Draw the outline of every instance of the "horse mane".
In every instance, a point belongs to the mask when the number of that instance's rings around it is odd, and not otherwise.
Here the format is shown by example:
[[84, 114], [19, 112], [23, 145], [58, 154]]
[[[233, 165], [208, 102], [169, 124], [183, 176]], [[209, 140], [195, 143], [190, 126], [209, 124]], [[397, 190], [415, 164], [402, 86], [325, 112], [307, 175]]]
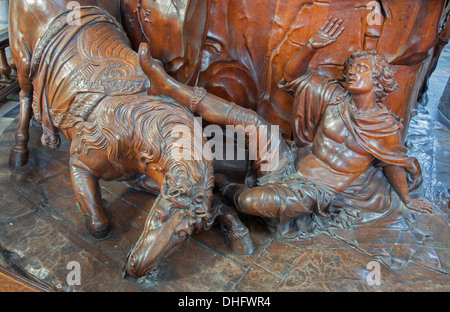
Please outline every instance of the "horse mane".
[[[212, 162], [205, 159], [195, 148], [199, 142], [194, 142], [194, 118], [191, 112], [168, 97], [156, 97], [137, 95], [135, 96], [121, 96], [107, 97], [100, 102], [89, 117], [88, 121], [81, 126], [77, 127], [81, 133], [81, 142], [79, 152], [87, 154], [91, 149], [98, 150], [106, 149], [109, 161], [120, 170], [122, 159], [139, 161], [144, 166], [151, 166], [155, 169], [169, 174], [176, 180], [184, 177], [194, 185], [200, 185], [207, 190], [211, 190], [214, 183]], [[193, 159], [175, 158], [175, 149], [180, 147], [175, 142], [181, 139], [171, 134], [179, 128], [188, 129], [190, 137], [188, 143], [183, 146], [190, 146], [190, 155], [197, 156]], [[200, 142], [201, 146], [205, 142]]]

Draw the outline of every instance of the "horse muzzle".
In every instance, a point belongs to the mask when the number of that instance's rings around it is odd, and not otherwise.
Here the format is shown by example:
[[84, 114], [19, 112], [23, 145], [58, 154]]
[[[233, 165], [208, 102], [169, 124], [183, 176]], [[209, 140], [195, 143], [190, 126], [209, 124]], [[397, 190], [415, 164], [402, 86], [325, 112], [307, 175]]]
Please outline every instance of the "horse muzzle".
[[189, 225], [188, 219], [183, 211], [176, 211], [164, 220], [155, 217], [155, 213], [150, 214], [147, 221], [143, 232], [137, 243], [130, 252], [126, 265], [126, 270], [129, 275], [136, 278], [141, 277], [156, 269], [162, 259], [175, 249], [178, 245], [184, 241], [186, 237], [192, 233], [192, 229]]

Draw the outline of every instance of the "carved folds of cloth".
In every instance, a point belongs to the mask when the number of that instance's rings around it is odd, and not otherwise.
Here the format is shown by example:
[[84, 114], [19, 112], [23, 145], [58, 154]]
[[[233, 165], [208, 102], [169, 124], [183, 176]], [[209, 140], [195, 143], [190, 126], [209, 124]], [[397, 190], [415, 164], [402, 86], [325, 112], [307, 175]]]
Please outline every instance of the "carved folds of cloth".
[[66, 11], [54, 19], [46, 33], [39, 41], [33, 55], [31, 76], [33, 80], [35, 90], [33, 108], [37, 121], [42, 123], [44, 132], [42, 140], [43, 144], [51, 148], [56, 148], [59, 142], [55, 127], [62, 129], [72, 127], [79, 121], [86, 121], [92, 111], [105, 96], [126, 95], [145, 93], [148, 86], [148, 81], [140, 67], [135, 53], [129, 46], [127, 37], [119, 23], [109, 14], [101, 14], [94, 8], [85, 7], [81, 10], [80, 25], [69, 25]]

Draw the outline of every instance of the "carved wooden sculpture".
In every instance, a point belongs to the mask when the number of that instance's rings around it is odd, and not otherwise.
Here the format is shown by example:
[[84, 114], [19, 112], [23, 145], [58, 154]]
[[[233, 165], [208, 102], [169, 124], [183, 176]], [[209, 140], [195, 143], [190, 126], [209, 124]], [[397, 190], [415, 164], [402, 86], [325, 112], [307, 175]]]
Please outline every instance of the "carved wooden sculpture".
[[[120, 8], [124, 27], [130, 39], [133, 48], [136, 52], [141, 42], [151, 42], [152, 54], [163, 62], [167, 71], [175, 76], [181, 82], [195, 85], [201, 65], [201, 55], [209, 20], [211, 5], [209, 0], [183, 0], [179, 1], [153, 0], [120, 0]], [[170, 44], [166, 43], [170, 38]]]
[[[150, 45], [152, 55], [163, 62], [165, 71], [172, 77], [191, 86], [204, 87], [211, 94], [257, 112], [263, 119], [255, 117], [250, 111], [245, 113], [251, 124], [272, 124], [280, 126], [283, 137], [288, 140], [295, 140], [298, 147], [310, 145], [313, 141], [318, 124], [309, 124], [305, 121], [313, 119], [318, 122], [324, 111], [305, 107], [293, 114], [297, 99], [278, 86], [285, 73], [286, 65], [330, 16], [339, 16], [344, 20], [342, 25], [346, 27], [338, 42], [318, 50], [309, 61], [309, 67], [319, 75], [339, 82], [345, 86], [343, 74], [345, 61], [357, 50], [375, 50], [384, 57], [394, 71], [398, 89], [390, 93], [383, 105], [401, 119], [400, 145], [404, 142], [412, 112], [425, 81], [432, 71], [442, 45], [446, 40], [450, 2], [443, 0], [432, 1], [358, 0], [327, 1], [291, 0], [268, 0], [263, 3], [247, 0], [234, 0], [202, 1], [200, 6], [191, 6], [189, 0], [173, 2], [169, 10], [164, 6], [165, 0], [121, 0], [122, 22], [134, 49], [138, 49], [141, 42], [151, 42], [161, 40], [158, 34], [162, 28], [176, 42], [183, 43], [176, 49], [163, 45]], [[360, 234], [376, 246], [380, 241], [365, 236], [374, 229], [362, 229], [366, 224], [384, 229], [387, 236], [395, 236], [396, 220], [394, 215], [404, 220], [404, 229], [409, 231], [411, 216], [386, 178], [386, 174], [390, 169], [371, 165], [343, 191], [334, 196], [333, 204], [346, 214], [344, 219], [353, 221], [347, 226], [347, 221], [337, 224], [331, 218], [321, 217], [317, 214], [314, 220], [317, 224], [331, 222], [325, 233], [332, 231], [343, 241], [365, 253], [384, 257], [387, 253], [391, 259], [385, 264], [404, 263], [416, 254], [422, 262], [425, 253], [403, 247], [399, 253], [397, 247], [381, 252], [375, 247], [370, 250], [354, 243], [352, 227], [358, 226], [361, 230]], [[208, 22], [206, 26], [198, 21], [185, 18], [194, 15]], [[209, 113], [208, 117], [213, 118], [228, 113], [227, 108], [216, 114]], [[323, 224], [317, 226], [313, 233], [326, 228]], [[343, 227], [344, 231], [337, 233], [330, 229]], [[436, 256], [430, 253], [427, 262], [431, 263]], [[405, 183], [400, 183], [403, 189], [402, 194], [406, 194]], [[342, 219], [340, 214], [336, 211], [335, 220]], [[247, 186], [254, 186], [249, 177]], [[243, 111], [234, 115], [244, 115]], [[298, 121], [303, 118], [304, 125]], [[325, 152], [330, 158], [331, 152]], [[419, 170], [419, 165], [412, 165]], [[389, 222], [384, 217], [392, 218]], [[237, 108], [230, 111], [238, 112]]]
[[[248, 179], [248, 185], [229, 183], [225, 177], [217, 177], [218, 192], [240, 210], [250, 214], [278, 219], [280, 233], [286, 238], [312, 230], [311, 216], [328, 217], [334, 206], [383, 215], [396, 205], [389, 201], [393, 192], [402, 202], [401, 206], [422, 212], [432, 211], [428, 204], [420, 200], [411, 200], [409, 192], [420, 184], [420, 167], [415, 159], [407, 157], [402, 143], [412, 107], [428, 70], [431, 53], [449, 5], [443, 1], [395, 1], [391, 0], [321, 1], [267, 0], [263, 6], [247, 0], [232, 1], [186, 0], [168, 2], [164, 0], [124, 0], [118, 1], [82, 0], [78, 20], [68, 24], [67, 0], [47, 1], [16, 0], [11, 3], [12, 16], [10, 29], [12, 56], [16, 64], [21, 87], [19, 129], [10, 159], [10, 165], [18, 169], [28, 161], [28, 127], [33, 109], [36, 119], [43, 124], [43, 145], [55, 148], [59, 145], [58, 131], [71, 140], [71, 171], [74, 191], [90, 232], [99, 239], [109, 233], [109, 223], [102, 212], [98, 179], [121, 179], [136, 187], [160, 193], [148, 217], [144, 231], [127, 259], [128, 274], [140, 276], [155, 268], [161, 258], [195, 230], [209, 228], [216, 217], [228, 228], [231, 247], [240, 253], [250, 253], [253, 249], [246, 229], [235, 213], [212, 196], [212, 164], [201, 157], [196, 161], [181, 161], [172, 157], [173, 138], [169, 135], [177, 125], [187, 126], [189, 136], [193, 136], [193, 115], [177, 103], [182, 104], [209, 122], [221, 125], [266, 126], [278, 124], [286, 141], [279, 137], [279, 162], [275, 171], [263, 171], [264, 156], [259, 154], [252, 169], [257, 180]], [[152, 43], [141, 47], [140, 68], [135, 50], [145, 41]], [[149, 55], [149, 49], [163, 63], [164, 71]], [[343, 20], [331, 19], [317, 32], [329, 15], [343, 16]], [[119, 16], [131, 41], [131, 46], [119, 23]], [[93, 6], [100, 6], [111, 13], [114, 17]], [[145, 96], [148, 86], [152, 96]], [[191, 153], [199, 153], [190, 145]]]
[[[25, 165], [27, 158], [28, 124], [30, 120], [32, 106], [35, 118], [43, 127], [42, 143], [52, 149], [59, 147], [59, 132], [71, 140], [70, 169], [75, 196], [86, 221], [89, 232], [96, 238], [102, 238], [109, 234], [110, 225], [102, 210], [99, 179], [127, 181], [134, 186], [159, 194], [145, 224], [144, 231], [128, 256], [126, 268], [130, 276], [139, 277], [155, 269], [162, 257], [179, 244], [194, 231], [209, 228], [216, 218], [229, 230], [228, 237], [232, 248], [239, 253], [251, 253], [253, 249], [247, 229], [239, 220], [235, 212], [212, 197], [212, 190], [214, 182], [212, 162], [201, 156], [187, 159], [176, 157], [179, 137], [172, 135], [181, 125], [189, 137], [194, 138], [194, 121], [192, 113], [169, 98], [147, 96], [147, 88], [150, 83], [140, 68], [137, 55], [130, 47], [126, 36], [117, 20], [104, 10], [92, 5], [97, 1], [82, 1], [86, 6], [78, 8], [78, 21], [69, 18], [73, 11], [66, 9], [63, 0], [56, 4], [22, 0], [11, 3], [11, 15], [25, 17], [11, 22], [12, 55], [17, 65], [22, 90], [21, 95], [20, 127], [16, 145], [12, 150], [10, 164], [15, 167]], [[182, 146], [189, 149], [191, 155], [196, 155], [195, 140], [191, 140], [191, 144]]]
[[[399, 83], [399, 90], [391, 95], [385, 105], [403, 120], [403, 138], [419, 93], [427, 76], [430, 63], [437, 58], [433, 54], [443, 32], [450, 5], [446, 0], [431, 1], [427, 0], [350, 0], [332, 1], [288, 0], [271, 0], [256, 2], [252, 0], [184, 1], [174, 1], [168, 10], [164, 0], [121, 0], [122, 21], [135, 51], [141, 42], [150, 42], [152, 55], [163, 62], [168, 73], [181, 82], [202, 87], [213, 94], [244, 107], [253, 109], [270, 123], [279, 125], [286, 139], [293, 139], [292, 124], [293, 97], [277, 87], [288, 61], [309, 38], [330, 16], [338, 16], [342, 18], [347, 29], [338, 43], [317, 52], [310, 63], [311, 68], [329, 78], [343, 81], [341, 74], [345, 60], [357, 49], [374, 49], [386, 58], [397, 72], [396, 79]], [[179, 42], [180, 46], [156, 44], [166, 39], [160, 33], [168, 34], [174, 42]], [[187, 16], [197, 16], [188, 20]]]
[[[242, 212], [253, 215], [279, 219], [278, 230], [283, 237], [293, 237], [304, 230], [312, 213], [322, 216], [329, 214], [335, 197], [346, 190], [352, 182], [364, 175], [375, 165], [383, 168], [386, 178], [407, 208], [421, 212], [431, 212], [431, 207], [422, 200], [411, 200], [408, 191], [415, 188], [421, 183], [421, 171], [416, 159], [406, 156], [406, 150], [401, 142], [401, 123], [394, 113], [382, 104], [388, 94], [397, 88], [392, 67], [374, 51], [355, 51], [345, 63], [344, 70], [345, 84], [324, 77], [307, 67], [317, 50], [325, 48], [337, 40], [344, 30], [343, 21], [336, 18], [330, 18], [320, 30], [313, 34], [306, 45], [288, 62], [280, 87], [295, 95], [293, 131], [297, 142], [307, 146], [298, 149], [289, 147], [287, 142], [280, 140], [279, 165], [274, 171], [264, 172], [259, 167], [255, 170], [258, 174], [257, 186], [250, 188], [245, 185], [230, 183], [223, 177], [217, 180], [221, 195]], [[260, 127], [269, 123], [252, 111], [245, 109], [210, 94], [205, 94], [201, 89], [188, 87], [169, 77], [151, 57], [146, 44], [142, 44], [140, 51], [141, 63], [144, 71], [153, 82], [151, 89], [153, 93], [169, 95], [210, 122], [224, 126], [230, 124], [246, 126], [253, 125]], [[260, 165], [261, 154], [256, 161], [256, 167]], [[386, 211], [388, 207], [380, 207]]]
[[[10, 6], [9, 33], [10, 37], [11, 57], [17, 68], [17, 73], [21, 90], [20, 93], [20, 107], [19, 130], [16, 136], [16, 143], [11, 151], [11, 155], [9, 163], [11, 167], [21, 167], [27, 163], [29, 151], [27, 146], [29, 138], [28, 127], [30, 121], [31, 111], [31, 105], [33, 98], [33, 89], [32, 82], [29, 77], [32, 54], [35, 46], [40, 37], [48, 27], [53, 17], [67, 9], [68, 1], [54, 1], [50, 4], [43, 0], [41, 1], [11, 1]], [[93, 5], [100, 6], [113, 14], [115, 18], [120, 18], [119, 9], [116, 1], [100, 0], [83, 0], [77, 2], [81, 5]], [[24, 16], [33, 15], [34, 19], [26, 20]], [[24, 17], [19, 19], [18, 16]]]

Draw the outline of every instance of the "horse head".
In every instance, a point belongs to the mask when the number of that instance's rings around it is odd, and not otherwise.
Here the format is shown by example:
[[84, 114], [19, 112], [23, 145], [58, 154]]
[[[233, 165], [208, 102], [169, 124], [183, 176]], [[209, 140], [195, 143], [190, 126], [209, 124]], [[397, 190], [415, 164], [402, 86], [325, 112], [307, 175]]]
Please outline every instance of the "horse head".
[[[137, 243], [130, 252], [129, 256], [127, 260], [126, 269], [129, 274], [134, 277], [139, 277], [147, 274], [151, 271], [156, 269], [161, 259], [165, 257], [195, 231], [209, 228], [214, 220], [215, 216], [211, 209], [212, 187], [212, 171], [209, 171], [207, 176], [203, 179], [205, 183], [192, 183], [196, 179], [188, 178], [184, 173], [175, 175], [167, 174], [160, 193], [153, 206], [146, 221], [145, 227]], [[198, 165], [194, 163], [193, 166]]]
[[[130, 275], [136, 277], [141, 276], [156, 268], [160, 260], [195, 231], [209, 228], [212, 224], [216, 214], [211, 211], [212, 191], [214, 184], [213, 165], [212, 160], [207, 160], [199, 148], [203, 146], [204, 136], [196, 136], [194, 119], [192, 113], [174, 102], [171, 106], [166, 105], [160, 106], [158, 117], [154, 118], [152, 123], [144, 122], [138, 122], [134, 125], [144, 125], [142, 129], [136, 133], [135, 138], [142, 137], [142, 152], [140, 157], [143, 168], [147, 168], [142, 172], [148, 176], [156, 176], [156, 180], [160, 181], [160, 194], [156, 200], [149, 214], [143, 231], [138, 241], [130, 253], [125, 267]], [[188, 153], [179, 155], [180, 143]]]

